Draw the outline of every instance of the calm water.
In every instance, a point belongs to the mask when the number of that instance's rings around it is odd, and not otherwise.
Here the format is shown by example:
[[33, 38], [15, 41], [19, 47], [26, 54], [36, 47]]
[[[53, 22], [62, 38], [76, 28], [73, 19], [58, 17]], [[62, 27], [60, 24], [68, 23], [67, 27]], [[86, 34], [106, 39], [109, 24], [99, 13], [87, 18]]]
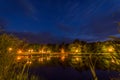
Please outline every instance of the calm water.
[[[30, 73], [33, 74], [37, 75], [38, 76], [44, 80], [91, 80], [92, 76], [91, 78], [91, 74], [89, 70], [84, 71], [80, 72], [74, 69], [75, 68], [67, 67], [66, 68], [59, 66], [54, 66], [56, 67], [52, 66], [42, 66], [40, 67], [35, 67], [30, 69]], [[113, 77], [118, 78], [119, 77], [120, 78], [119, 72], [112, 71], [108, 71], [96, 70], [98, 78], [101, 80], [110, 80], [110, 78], [115, 78]]]
[[[30, 67], [29, 71], [30, 75], [35, 75], [39, 77], [40, 79], [41, 80], [92, 80], [92, 77], [90, 72], [89, 69], [85, 69], [81, 68], [78, 67], [82, 65], [81, 60], [81, 58], [80, 57], [76, 57], [68, 59], [67, 59], [63, 56], [61, 57], [54, 58], [48, 57], [37, 57], [33, 58], [31, 63], [28, 63], [28, 64]], [[120, 80], [120, 72], [105, 70], [103, 70], [97, 69], [96, 72], [99, 79], [100, 80], [110, 80], [110, 78], [118, 78], [116, 79]]]

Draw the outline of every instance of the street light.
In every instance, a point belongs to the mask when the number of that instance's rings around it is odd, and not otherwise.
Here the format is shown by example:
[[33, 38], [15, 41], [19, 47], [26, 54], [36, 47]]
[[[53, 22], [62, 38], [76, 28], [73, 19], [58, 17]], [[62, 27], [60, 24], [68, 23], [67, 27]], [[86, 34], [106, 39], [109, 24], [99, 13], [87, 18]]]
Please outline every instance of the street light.
[[22, 50], [18, 50], [17, 52], [18, 54], [22, 53]]
[[79, 51], [80, 50], [76, 49], [75, 52], [78, 53]]
[[10, 51], [12, 51], [12, 48], [10, 47], [7, 49]]
[[108, 52], [113, 52], [114, 50], [114, 49], [111, 45], [108, 49]]
[[28, 52], [30, 52], [30, 56], [29, 54], [28, 57], [27, 64], [31, 64], [32, 62], [32, 54], [31, 54], [33, 51], [33, 49], [29, 49]]
[[33, 52], [33, 49], [29, 49], [28, 52], [31, 52], [29, 53]]

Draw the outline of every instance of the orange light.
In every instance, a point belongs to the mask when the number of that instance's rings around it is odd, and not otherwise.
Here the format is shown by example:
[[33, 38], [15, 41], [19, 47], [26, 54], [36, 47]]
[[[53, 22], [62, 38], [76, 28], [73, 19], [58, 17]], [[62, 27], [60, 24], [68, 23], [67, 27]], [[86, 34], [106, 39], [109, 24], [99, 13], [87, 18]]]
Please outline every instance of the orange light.
[[78, 50], [78, 49], [76, 49], [75, 51], [77, 54]]
[[76, 59], [76, 61], [79, 61], [80, 60], [77, 56]]
[[18, 50], [17, 53], [22, 53], [22, 51], [20, 50]]
[[63, 62], [65, 60], [65, 56], [62, 56], [61, 59]]
[[30, 50], [27, 51], [30, 52]]
[[31, 61], [27, 61], [27, 64], [32, 64], [32, 62]]
[[11, 46], [10, 48], [8, 48], [9, 51], [13, 51], [12, 50]]
[[115, 48], [112, 47], [108, 48], [109, 53], [110, 52], [113, 52], [115, 50], [113, 49]]
[[38, 60], [39, 62], [43, 62], [43, 58], [39, 58]]
[[114, 63], [116, 62], [112, 59], [111, 62]]
[[51, 53], [50, 49], [49, 51], [48, 49], [47, 53]]
[[49, 61], [51, 58], [52, 57], [47, 57], [47, 61]]
[[65, 53], [64, 48], [62, 48], [61, 51], [61, 53]]
[[43, 51], [39, 50], [39, 54], [40, 53]]
[[33, 52], [33, 49], [31, 49], [31, 52]]
[[28, 52], [33, 52], [33, 49], [29, 49]]
[[19, 56], [18, 55], [17, 60], [20, 60], [22, 58]]

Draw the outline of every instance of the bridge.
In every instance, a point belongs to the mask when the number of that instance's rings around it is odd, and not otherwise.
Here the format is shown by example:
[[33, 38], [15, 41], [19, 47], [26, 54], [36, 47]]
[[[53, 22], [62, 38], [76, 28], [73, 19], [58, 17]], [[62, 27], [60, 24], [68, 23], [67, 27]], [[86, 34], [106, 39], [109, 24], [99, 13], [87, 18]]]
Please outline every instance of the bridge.
[[46, 53], [32, 52], [23, 52], [19, 54], [16, 55], [21, 56], [49, 56], [54, 57], [67, 56], [75, 56], [73, 57], [78, 56], [76, 57], [81, 56], [91, 56], [89, 55], [97, 56], [102, 56], [109, 55], [113, 54], [112, 55], [117, 53], [67, 53], [69, 52], [63, 53], [56, 52], [50, 53]]
[[28, 55], [32, 54], [30, 55], [39, 54], [110, 54], [110, 52], [106, 53], [85, 53], [75, 52], [71, 53], [73, 52], [66, 52], [62, 53], [58, 52], [44, 53], [38, 52], [22, 52], [18, 54], [26, 55]]
[[[112, 59], [112, 55], [117, 53], [56, 53], [58, 52], [54, 53], [46, 53], [32, 52], [23, 52], [19, 54], [17, 54], [17, 59], [16, 57], [17, 61], [23, 60], [27, 60], [27, 63], [31, 64], [31, 61], [28, 60], [36, 61], [36, 60], [40, 62], [44, 62], [49, 61], [53, 58], [57, 58], [63, 61], [68, 58], [72, 60], [71, 61], [76, 63], [77, 62], [82, 61], [80, 60], [84, 61], [86, 57], [87, 59], [90, 55], [98, 57], [96, 56], [106, 56], [104, 57], [103, 58], [109, 61], [115, 62], [115, 59], [114, 61], [115, 57], [114, 59]], [[120, 62], [120, 59], [119, 60]]]

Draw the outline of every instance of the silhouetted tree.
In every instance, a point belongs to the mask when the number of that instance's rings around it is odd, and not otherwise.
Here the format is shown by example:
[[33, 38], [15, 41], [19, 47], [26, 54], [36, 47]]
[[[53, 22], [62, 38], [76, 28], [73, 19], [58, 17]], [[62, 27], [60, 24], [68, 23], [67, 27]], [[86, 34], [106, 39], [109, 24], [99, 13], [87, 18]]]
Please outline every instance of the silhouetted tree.
[[0, 33], [4, 33], [5, 31], [6, 22], [2, 19], [0, 19]]

